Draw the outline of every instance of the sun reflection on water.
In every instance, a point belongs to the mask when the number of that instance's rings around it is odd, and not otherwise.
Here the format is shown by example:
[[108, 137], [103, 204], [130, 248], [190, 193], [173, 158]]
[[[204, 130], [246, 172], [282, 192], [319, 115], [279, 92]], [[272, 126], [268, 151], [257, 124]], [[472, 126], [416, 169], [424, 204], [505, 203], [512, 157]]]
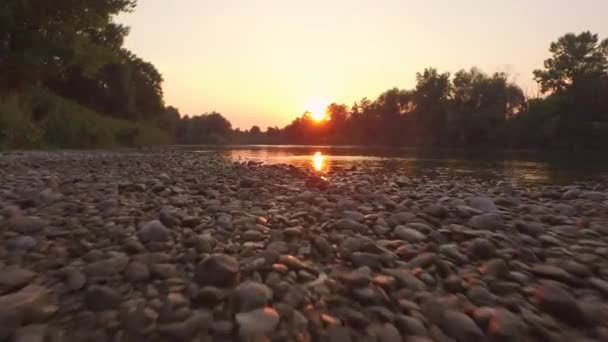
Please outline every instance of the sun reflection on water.
[[319, 172], [324, 171], [327, 166], [326, 159], [326, 157], [320, 152], [316, 152], [312, 157], [312, 161], [313, 167], [315, 170]]

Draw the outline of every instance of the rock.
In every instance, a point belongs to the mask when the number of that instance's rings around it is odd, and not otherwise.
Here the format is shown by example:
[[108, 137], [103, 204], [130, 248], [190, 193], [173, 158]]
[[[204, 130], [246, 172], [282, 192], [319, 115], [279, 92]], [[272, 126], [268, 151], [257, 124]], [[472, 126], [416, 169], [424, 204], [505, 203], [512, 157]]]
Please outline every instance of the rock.
[[263, 233], [257, 230], [248, 230], [243, 233], [242, 237], [244, 241], [251, 241], [255, 242], [257, 241], [261, 241], [265, 238], [264, 237]]
[[409, 228], [405, 226], [397, 226], [394, 231], [394, 234], [401, 239], [411, 243], [415, 243], [423, 241], [426, 239], [426, 236], [418, 231], [411, 228]]
[[510, 311], [503, 309], [495, 309], [492, 313], [487, 330], [492, 339], [498, 341], [512, 341], [514, 342], [521, 341], [523, 336], [525, 326], [520, 318]]
[[150, 242], [163, 242], [169, 240], [170, 236], [170, 231], [158, 220], [153, 220], [142, 225], [140, 229], [137, 234], [140, 241], [145, 243]]
[[605, 296], [608, 296], [608, 282], [598, 278], [592, 277], [588, 279], [589, 284], [594, 288], [600, 292]]
[[516, 222], [515, 226], [520, 233], [528, 235], [533, 237], [537, 237], [544, 233], [545, 229], [542, 223], [536, 222], [527, 222], [520, 221]]
[[542, 278], [555, 280], [568, 283], [572, 283], [574, 281], [574, 277], [568, 273], [568, 272], [561, 268], [556, 266], [540, 264], [536, 264], [531, 267], [531, 272], [537, 276]]
[[32, 281], [36, 277], [37, 273], [29, 270], [16, 267], [9, 267], [0, 271], [0, 294], [2, 294], [22, 288]]
[[201, 261], [196, 267], [194, 277], [196, 282], [200, 285], [204, 286], [227, 287], [235, 285], [238, 281], [239, 277], [240, 269], [238, 261], [234, 258], [225, 254], [214, 254]]
[[90, 264], [85, 267], [84, 271], [88, 276], [93, 277], [108, 277], [118, 275], [120, 275], [127, 266], [129, 262], [129, 258], [126, 256], [117, 256], [104, 260], [98, 261]]
[[375, 337], [376, 341], [381, 342], [402, 342], [403, 340], [400, 333], [394, 325], [390, 323], [386, 323], [384, 324], [371, 327], [372, 332]]
[[115, 290], [107, 286], [103, 286], [93, 285], [88, 288], [85, 294], [84, 300], [85, 304], [90, 310], [95, 311], [99, 311], [110, 310], [116, 308], [120, 304], [121, 300], [121, 295]]
[[36, 233], [42, 230], [48, 226], [47, 222], [40, 218], [32, 216], [16, 216], [8, 220], [8, 227], [13, 230], [19, 233], [26, 234], [31, 234]]
[[496, 300], [496, 296], [490, 292], [485, 288], [481, 286], [472, 286], [467, 292], [467, 296], [470, 301], [474, 304], [478, 306], [492, 306]]
[[238, 285], [234, 290], [233, 295], [233, 300], [238, 312], [247, 312], [255, 309], [264, 308], [273, 297], [273, 291], [265, 285], [257, 282], [248, 281]]
[[361, 252], [355, 252], [350, 255], [350, 260], [354, 266], [359, 267], [365, 266], [373, 269], [377, 269], [381, 267], [383, 263], [383, 257], [377, 254]]
[[28, 251], [34, 248], [37, 244], [35, 239], [30, 236], [26, 235], [21, 235], [9, 240], [7, 244], [10, 249], [15, 250], [24, 251]]
[[211, 286], [207, 286], [202, 288], [196, 293], [194, 297], [194, 301], [200, 305], [207, 307], [213, 307], [224, 300], [228, 295], [226, 290], [219, 288]]
[[132, 282], [143, 282], [147, 281], [150, 277], [150, 271], [149, 267], [145, 264], [137, 261], [133, 261], [127, 266], [125, 271], [125, 275], [128, 280]]
[[495, 247], [493, 243], [486, 239], [481, 238], [477, 238], [472, 241], [469, 251], [471, 257], [475, 259], [488, 259], [493, 257], [496, 253]]
[[484, 334], [471, 318], [465, 314], [454, 310], [447, 310], [444, 314], [440, 326], [445, 333], [459, 342], [482, 342], [487, 340]]
[[577, 302], [571, 294], [567, 291], [558, 283], [551, 281], [543, 281], [536, 289], [535, 294], [535, 298], [538, 302], [540, 308], [555, 317], [565, 322], [575, 326], [582, 326], [585, 324], [584, 315]]
[[19, 327], [22, 322], [38, 323], [41, 318], [47, 316], [45, 313], [46, 308], [49, 303], [49, 290], [43, 287], [33, 285], [29, 285], [17, 292], [6, 295], [0, 297], [0, 338], [6, 337]]
[[424, 209], [424, 212], [428, 214], [429, 215], [440, 218], [444, 218], [448, 215], [448, 211], [446, 207], [440, 204], [431, 204]]
[[466, 201], [469, 206], [482, 212], [485, 213], [491, 212], [497, 210], [497, 208], [493, 201], [489, 198], [485, 197], [469, 197]]
[[399, 285], [410, 290], [415, 291], [423, 290], [425, 287], [424, 283], [413, 275], [409, 270], [403, 269], [385, 269], [384, 272], [389, 275], [393, 276], [398, 281]]
[[179, 341], [192, 341], [193, 337], [200, 333], [206, 333], [212, 320], [211, 313], [204, 311], [197, 311], [197, 312], [184, 321], [159, 325], [157, 331], [163, 336], [172, 341], [174, 340]]
[[159, 221], [164, 225], [168, 227], [175, 227], [180, 225], [180, 220], [177, 216], [175, 212], [168, 208], [163, 208], [160, 212], [159, 217]]
[[350, 287], [365, 287], [370, 283], [371, 279], [371, 273], [368, 268], [366, 272], [363, 269], [358, 269], [353, 271], [340, 273], [337, 278], [343, 283]]
[[50, 340], [49, 335], [49, 329], [47, 325], [43, 324], [37, 324], [25, 326], [19, 329], [15, 332], [14, 337], [12, 341], [17, 342], [44, 342]]
[[353, 340], [351, 336], [351, 330], [346, 327], [336, 325], [332, 325], [327, 328], [326, 332], [327, 342], [352, 342]]
[[471, 218], [471, 226], [477, 229], [490, 230], [498, 230], [503, 228], [504, 224], [502, 219], [500, 215], [496, 213], [485, 213], [487, 214], [478, 215]]
[[596, 191], [585, 191], [579, 196], [581, 197], [588, 200], [595, 201], [602, 201], [606, 199], [607, 197], [604, 193]]
[[239, 326], [239, 332], [240, 336], [245, 337], [263, 336], [274, 331], [279, 323], [280, 317], [275, 309], [267, 307], [243, 313], [236, 314], [236, 320]]
[[350, 219], [341, 219], [337, 221], [336, 221], [333, 226], [335, 229], [344, 230], [350, 230], [356, 232], [364, 232], [368, 229], [367, 226], [354, 220]]
[[81, 272], [77, 270], [74, 270], [69, 272], [66, 278], [66, 284], [70, 290], [75, 291], [82, 289], [86, 283], [87, 280], [85, 275]]

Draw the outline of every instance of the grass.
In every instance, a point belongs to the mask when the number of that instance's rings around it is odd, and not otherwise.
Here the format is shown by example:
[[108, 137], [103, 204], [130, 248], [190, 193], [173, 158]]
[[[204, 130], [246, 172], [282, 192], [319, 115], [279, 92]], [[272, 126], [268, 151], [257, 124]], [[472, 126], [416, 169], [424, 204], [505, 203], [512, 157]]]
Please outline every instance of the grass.
[[69, 100], [58, 96], [44, 89], [36, 89], [23, 94], [13, 95], [0, 99], [0, 149], [74, 148], [81, 149], [90, 149], [124, 147], [135, 147], [157, 145], [164, 145], [170, 143], [169, 134], [152, 123], [143, 123], [117, 119], [102, 115]]

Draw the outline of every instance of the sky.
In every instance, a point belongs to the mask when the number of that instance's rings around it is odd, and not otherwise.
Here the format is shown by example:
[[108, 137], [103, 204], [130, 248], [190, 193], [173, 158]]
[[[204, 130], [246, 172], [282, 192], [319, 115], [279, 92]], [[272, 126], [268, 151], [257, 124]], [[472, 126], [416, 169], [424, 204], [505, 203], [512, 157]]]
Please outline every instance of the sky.
[[234, 128], [248, 129], [253, 125], [282, 127], [310, 108], [333, 102], [350, 104], [364, 97], [374, 99], [382, 92], [392, 87], [414, 88], [416, 72], [435, 66], [441, 72], [452, 72], [476, 66], [489, 73], [504, 71], [530, 95], [536, 94], [536, 86], [532, 79], [532, 70], [539, 68], [547, 57], [549, 44], [565, 33], [588, 30], [608, 38], [608, 0], [360, 0], [178, 0], [139, 0], [137, 9], [132, 13], [119, 15], [117, 21], [132, 27], [125, 46], [143, 58], [153, 63], [164, 76], [165, 102], [178, 108], [182, 114], [196, 115], [213, 111], [220, 112], [231, 121]]

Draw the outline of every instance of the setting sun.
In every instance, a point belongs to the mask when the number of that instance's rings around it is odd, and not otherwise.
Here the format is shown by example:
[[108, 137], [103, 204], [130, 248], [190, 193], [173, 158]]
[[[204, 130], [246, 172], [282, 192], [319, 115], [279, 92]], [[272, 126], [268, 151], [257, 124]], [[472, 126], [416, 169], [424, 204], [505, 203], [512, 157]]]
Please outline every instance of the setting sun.
[[329, 102], [324, 99], [315, 98], [311, 100], [307, 103], [306, 110], [310, 113], [310, 117], [316, 122], [320, 122], [324, 121], [329, 120], [329, 116], [327, 114], [327, 109]]

